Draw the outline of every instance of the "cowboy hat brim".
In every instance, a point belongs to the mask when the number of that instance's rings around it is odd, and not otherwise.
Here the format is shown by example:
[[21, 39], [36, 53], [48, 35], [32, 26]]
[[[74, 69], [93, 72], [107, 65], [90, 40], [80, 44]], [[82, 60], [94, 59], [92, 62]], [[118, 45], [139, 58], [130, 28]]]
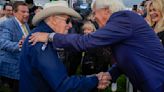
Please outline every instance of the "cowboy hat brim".
[[79, 13], [78, 13], [74, 10], [70, 8], [58, 6], [53, 6], [55, 7], [51, 7], [44, 9], [36, 14], [33, 18], [32, 23], [34, 25], [36, 25], [41, 21], [50, 16], [54, 14], [54, 15], [65, 14], [70, 16], [73, 17], [80, 19], [82, 19]]

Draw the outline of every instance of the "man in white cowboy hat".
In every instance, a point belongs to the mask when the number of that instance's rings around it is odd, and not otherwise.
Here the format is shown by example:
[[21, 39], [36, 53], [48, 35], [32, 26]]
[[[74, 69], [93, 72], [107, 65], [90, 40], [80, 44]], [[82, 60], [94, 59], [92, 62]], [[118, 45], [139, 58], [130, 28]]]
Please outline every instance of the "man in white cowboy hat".
[[[20, 92], [87, 92], [91, 90], [96, 87], [100, 88], [104, 88], [109, 85], [110, 75], [107, 73], [101, 73], [90, 76], [70, 76], [70, 77], [67, 75], [67, 71], [64, 65], [59, 59], [57, 51], [53, 48], [52, 43], [38, 43], [34, 46], [30, 45], [28, 41], [28, 37], [27, 37], [22, 48], [22, 52], [20, 60]], [[72, 9], [68, 7], [68, 4], [64, 1], [53, 1], [55, 2], [47, 3], [45, 6], [43, 10], [35, 15], [34, 18], [33, 23], [38, 26], [31, 32], [46, 32], [51, 33], [53, 32], [65, 34], [72, 25], [71, 26], [70, 20], [70, 16], [77, 18], [81, 18], [79, 14]]]

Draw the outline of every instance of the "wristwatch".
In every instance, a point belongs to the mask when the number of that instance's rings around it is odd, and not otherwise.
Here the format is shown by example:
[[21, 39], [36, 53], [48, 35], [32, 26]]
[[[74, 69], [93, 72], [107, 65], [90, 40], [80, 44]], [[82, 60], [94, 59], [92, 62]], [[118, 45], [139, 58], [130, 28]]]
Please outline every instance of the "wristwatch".
[[49, 33], [48, 38], [48, 42], [53, 42], [53, 38], [56, 33], [52, 32], [54, 33]]

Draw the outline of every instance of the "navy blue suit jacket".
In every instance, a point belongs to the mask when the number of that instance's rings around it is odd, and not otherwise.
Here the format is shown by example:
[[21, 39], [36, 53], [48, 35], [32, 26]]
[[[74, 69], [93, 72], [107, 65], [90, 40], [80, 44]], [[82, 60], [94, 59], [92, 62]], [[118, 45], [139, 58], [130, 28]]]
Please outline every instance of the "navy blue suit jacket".
[[[20, 62], [20, 92], [87, 92], [91, 90], [97, 86], [98, 82], [98, 80], [96, 76], [84, 77], [86, 76], [74, 76], [68, 77], [66, 69], [64, 65], [58, 58], [57, 51], [52, 47], [52, 43], [48, 43], [46, 48], [43, 50], [41, 49], [44, 43], [38, 43], [34, 46], [31, 46], [30, 42], [29, 44], [28, 41], [28, 37], [24, 43], [22, 50]], [[51, 28], [46, 24], [47, 23], [42, 22], [31, 32], [53, 32]]]
[[74, 49], [79, 50], [86, 50], [92, 48], [105, 46], [110, 45], [112, 48], [114, 57], [116, 58], [117, 64], [112, 67], [109, 71], [111, 73], [112, 77], [114, 80], [118, 77], [121, 72], [128, 76], [134, 87], [138, 88], [139, 89], [143, 92], [164, 92], [164, 49], [161, 44], [159, 39], [155, 33], [149, 26], [143, 18], [137, 14], [130, 11], [122, 11], [112, 14], [111, 16], [104, 27], [99, 29], [95, 32], [92, 34], [81, 36], [82, 35], [73, 34], [67, 35], [59, 34], [55, 34], [53, 42], [53, 46], [56, 48], [57, 47], [66, 48], [70, 48], [74, 47]]

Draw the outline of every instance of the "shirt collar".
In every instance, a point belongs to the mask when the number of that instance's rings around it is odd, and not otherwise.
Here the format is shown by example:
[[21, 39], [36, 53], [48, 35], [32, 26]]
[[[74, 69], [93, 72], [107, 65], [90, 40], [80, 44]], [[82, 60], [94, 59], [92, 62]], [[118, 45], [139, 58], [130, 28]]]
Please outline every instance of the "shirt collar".
[[45, 32], [49, 32], [50, 33], [55, 32], [43, 21], [42, 21], [37, 25], [40, 26], [43, 30], [41, 31]]
[[24, 25], [15, 17], [16, 21], [18, 22], [19, 26], [20, 26]]

